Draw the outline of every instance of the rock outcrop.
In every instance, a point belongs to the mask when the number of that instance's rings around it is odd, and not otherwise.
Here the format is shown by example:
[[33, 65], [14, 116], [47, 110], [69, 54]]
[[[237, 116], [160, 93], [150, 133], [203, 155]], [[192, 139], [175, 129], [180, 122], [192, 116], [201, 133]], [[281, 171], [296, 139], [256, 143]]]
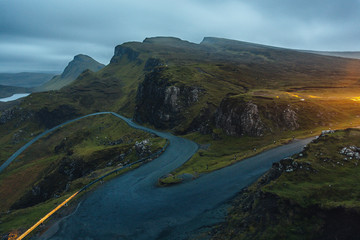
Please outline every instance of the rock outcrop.
[[144, 67], [144, 71], [151, 71], [158, 67], [165, 66], [164, 60], [163, 62], [161, 59], [155, 58], [149, 58], [146, 62]]
[[282, 116], [283, 122], [286, 127], [291, 130], [295, 130], [295, 129], [299, 128], [299, 125], [297, 121], [297, 115], [295, 111], [290, 108], [287, 108], [283, 111]]
[[265, 127], [260, 117], [258, 106], [252, 102], [238, 101], [234, 101], [230, 98], [225, 98], [221, 103], [215, 115], [215, 121], [216, 127], [221, 128], [227, 135], [238, 136], [244, 135], [255, 136], [262, 136], [264, 132]]
[[17, 123], [18, 124], [19, 124], [33, 117], [34, 113], [30, 111], [17, 106], [14, 107], [9, 109], [7, 109], [1, 112], [0, 121], [0, 125], [3, 124], [7, 123], [12, 121]]
[[172, 83], [169, 78], [168, 78], [163, 75], [164, 67], [157, 67], [147, 74], [146, 75], [144, 81], [139, 85], [136, 98], [136, 103], [134, 119], [139, 122], [147, 122], [154, 125], [155, 127], [164, 129], [167, 128], [172, 128], [181, 123], [184, 119], [183, 110], [193, 105], [198, 101], [203, 89], [195, 86], [188, 86]]
[[110, 63], [119, 63], [123, 57], [127, 57], [129, 61], [136, 61], [140, 53], [136, 51], [129, 47], [127, 47], [123, 45], [119, 45], [115, 47], [114, 55], [111, 60]]

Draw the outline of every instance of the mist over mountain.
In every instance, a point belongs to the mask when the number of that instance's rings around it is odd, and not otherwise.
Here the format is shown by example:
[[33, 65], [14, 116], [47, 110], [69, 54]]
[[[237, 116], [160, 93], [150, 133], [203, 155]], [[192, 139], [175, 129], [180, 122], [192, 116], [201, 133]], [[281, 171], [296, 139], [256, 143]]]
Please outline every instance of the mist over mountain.
[[335, 52], [329, 51], [305, 51], [308, 52], [313, 53], [321, 55], [331, 56], [347, 58], [360, 59], [360, 52], [355, 52], [357, 51], [352, 52], [350, 51], [346, 52], [342, 52], [334, 51]]
[[27, 93], [31, 92], [31, 89], [29, 88], [18, 87], [10, 86], [0, 85], [0, 98], [4, 98], [9, 97], [16, 93]]
[[24, 87], [28, 88], [35, 87], [39, 86], [50, 80], [54, 75], [55, 74], [43, 73], [22, 72], [20, 73], [0, 73], [0, 85], [13, 86], [20, 87]]

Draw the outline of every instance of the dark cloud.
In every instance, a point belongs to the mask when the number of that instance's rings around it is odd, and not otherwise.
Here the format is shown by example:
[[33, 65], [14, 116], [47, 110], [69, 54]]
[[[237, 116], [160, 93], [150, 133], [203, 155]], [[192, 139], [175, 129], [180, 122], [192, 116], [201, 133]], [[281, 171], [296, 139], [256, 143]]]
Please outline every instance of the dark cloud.
[[130, 1], [120, 0], [64, 0], [60, 1], [50, 0], [0, 0], [0, 72], [19, 71], [61, 71], [75, 54], [82, 53], [87, 54], [104, 63], [108, 63], [112, 55], [115, 45], [128, 41], [142, 41], [145, 37], [154, 36], [174, 36], [194, 42], [200, 42], [204, 36], [216, 36], [291, 48], [321, 50], [360, 50], [360, 29], [357, 25], [360, 21], [360, 0], [341, 1], [337, 0], [306, 0], [300, 1], [278, 0], [254, 0], [250, 1], [220, 0], [184, 0], [180, 1], [168, 0], [134, 0]]

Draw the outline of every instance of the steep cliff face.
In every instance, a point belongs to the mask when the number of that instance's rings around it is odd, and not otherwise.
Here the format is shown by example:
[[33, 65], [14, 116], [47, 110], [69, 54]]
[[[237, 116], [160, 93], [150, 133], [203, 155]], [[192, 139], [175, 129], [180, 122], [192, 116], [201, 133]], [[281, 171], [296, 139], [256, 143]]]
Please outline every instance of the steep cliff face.
[[124, 45], [119, 45], [115, 47], [114, 55], [111, 60], [110, 63], [114, 64], [115, 63], [119, 63], [123, 57], [127, 57], [129, 61], [136, 61], [140, 53], [129, 47], [123, 46]]
[[216, 127], [223, 129], [227, 135], [238, 136], [244, 135], [255, 136], [262, 136], [264, 132], [265, 127], [260, 117], [258, 106], [252, 102], [248, 102], [242, 101], [240, 102], [234, 101], [230, 98], [225, 98], [221, 103], [215, 115], [215, 121]]
[[181, 123], [184, 119], [184, 110], [196, 103], [199, 99], [200, 95], [203, 90], [201, 88], [194, 86], [177, 85], [171, 82], [171, 80], [163, 74], [164, 69], [161, 67], [157, 67], [146, 75], [144, 81], [139, 85], [136, 98], [136, 105], [134, 119], [139, 122], [148, 122], [158, 128], [172, 128]]
[[301, 127], [299, 121], [299, 116], [298, 118], [299, 112], [300, 110], [296, 107], [292, 106], [288, 104], [279, 104], [273, 103], [271, 104], [267, 104], [263, 106], [260, 106], [260, 111], [264, 113], [263, 114], [264, 117], [272, 122], [274, 127], [279, 129], [282, 130], [295, 130]]
[[217, 128], [221, 128], [227, 135], [238, 136], [244, 135], [253, 136], [261, 136], [266, 133], [278, 130], [295, 130], [301, 127], [298, 118], [298, 109], [287, 104], [278, 104], [271, 102], [263, 103], [265, 102], [258, 103], [252, 100], [246, 100], [235, 97], [226, 97], [222, 101], [215, 114], [215, 124]]

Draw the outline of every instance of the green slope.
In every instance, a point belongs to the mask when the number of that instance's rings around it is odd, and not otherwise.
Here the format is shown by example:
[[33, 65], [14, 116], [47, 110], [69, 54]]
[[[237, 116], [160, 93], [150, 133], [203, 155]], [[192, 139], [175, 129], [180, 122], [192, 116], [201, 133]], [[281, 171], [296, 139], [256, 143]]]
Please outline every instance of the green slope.
[[[238, 145], [260, 150], [275, 146], [295, 137], [302, 137], [319, 133], [322, 129], [346, 127], [360, 125], [358, 116], [359, 104], [357, 100], [360, 88], [360, 60], [332, 57], [238, 41], [216, 38], [206, 38], [199, 44], [184, 41], [177, 38], [158, 37], [146, 39], [142, 42], [130, 42], [117, 46], [110, 64], [97, 72], [85, 71], [73, 82], [60, 90], [33, 94], [22, 101], [21, 105], [12, 112], [3, 113], [0, 117], [4, 119], [0, 129], [5, 133], [0, 148], [5, 150], [6, 143], [16, 131], [22, 131], [22, 138], [19, 137], [17, 144], [21, 144], [33, 133], [79, 115], [99, 111], [112, 111], [121, 113], [141, 123], [183, 134], [192, 139], [210, 147], [202, 150], [202, 155], [196, 156], [187, 163], [187, 167], [176, 170], [175, 174], [187, 173], [196, 174], [208, 171], [209, 163], [215, 164], [212, 170], [231, 164], [236, 153], [238, 160], [255, 153]], [[3, 151], [2, 156], [8, 156], [7, 151]], [[227, 147], [222, 148], [225, 142]]]

